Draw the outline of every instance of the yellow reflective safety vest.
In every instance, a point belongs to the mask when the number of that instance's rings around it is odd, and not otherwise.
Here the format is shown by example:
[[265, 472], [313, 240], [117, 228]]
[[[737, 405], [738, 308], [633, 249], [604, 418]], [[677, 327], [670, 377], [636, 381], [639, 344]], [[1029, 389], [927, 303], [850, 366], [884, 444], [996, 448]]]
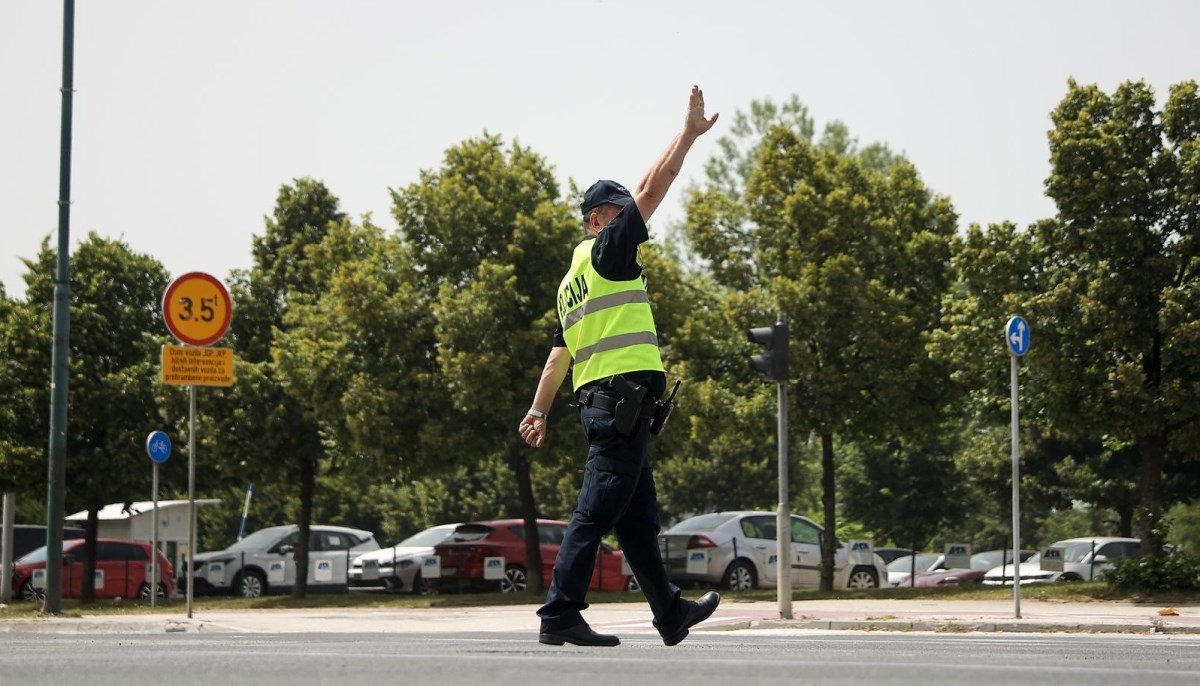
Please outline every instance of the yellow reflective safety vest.
[[557, 307], [565, 341], [574, 361], [573, 384], [575, 390], [590, 382], [624, 373], [639, 371], [664, 371], [659, 350], [655, 325], [643, 279], [637, 278], [626, 281], [612, 281], [604, 278], [593, 267], [591, 257], [594, 238], [582, 242], [575, 248], [570, 269], [561, 282], [557, 300]]

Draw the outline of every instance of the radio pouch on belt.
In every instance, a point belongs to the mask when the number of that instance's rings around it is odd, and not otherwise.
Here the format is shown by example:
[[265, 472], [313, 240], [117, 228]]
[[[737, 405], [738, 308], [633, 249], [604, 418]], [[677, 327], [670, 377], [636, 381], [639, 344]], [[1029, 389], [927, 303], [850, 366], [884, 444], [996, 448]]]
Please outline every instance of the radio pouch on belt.
[[676, 381], [671, 394], [665, 401], [660, 400], [656, 405], [656, 412], [650, 427], [650, 431], [652, 435], [660, 435], [662, 432], [671, 414], [675, 405], [674, 400], [681, 382]]
[[616, 375], [610, 380], [610, 385], [621, 397], [614, 409], [614, 427], [619, 434], [628, 436], [633, 432], [642, 413], [642, 404], [645, 397], [648, 392], [647, 388], [631, 382], [620, 375]]

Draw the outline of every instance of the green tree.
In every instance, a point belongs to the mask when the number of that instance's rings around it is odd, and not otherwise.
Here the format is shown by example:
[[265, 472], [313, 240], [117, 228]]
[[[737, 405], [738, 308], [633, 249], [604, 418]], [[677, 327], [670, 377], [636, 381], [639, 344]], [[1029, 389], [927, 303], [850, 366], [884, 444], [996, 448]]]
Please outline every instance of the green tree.
[[1047, 404], [1052, 417], [1098, 436], [1119, 455], [1137, 456], [1139, 509], [1134, 525], [1146, 554], [1162, 554], [1163, 475], [1173, 454], [1193, 459], [1200, 416], [1195, 399], [1200, 396], [1200, 264], [1196, 228], [1200, 219], [1200, 98], [1195, 81], [1174, 85], [1162, 110], [1157, 110], [1153, 91], [1144, 83], [1122, 83], [1111, 96], [1095, 86], [1082, 86], [1071, 80], [1066, 96], [1052, 114], [1054, 128], [1049, 135], [1052, 170], [1045, 187], [1058, 206], [1058, 221], [1044, 225], [1049, 268], [1047, 287], [1036, 305], [1039, 336], [1038, 373], [1044, 375]]
[[[506, 463], [515, 479], [525, 525], [526, 556], [529, 564], [528, 587], [532, 594], [542, 593], [541, 558], [535, 521], [539, 514], [531, 476], [531, 453], [514, 431], [535, 388], [553, 328], [555, 292], [570, 255], [572, 238], [578, 235], [580, 224], [562, 198], [551, 168], [542, 157], [515, 142], [507, 149], [501, 137], [487, 133], [446, 150], [441, 169], [421, 172], [420, 181], [393, 192], [394, 213], [402, 240], [409, 247], [419, 268], [424, 301], [432, 303], [436, 344], [434, 350], [444, 393], [453, 405], [454, 414], [438, 422], [440, 436], [457, 435], [452, 444], [465, 457], [486, 465], [493, 457]], [[543, 451], [542, 460], [564, 454], [561, 441], [574, 434], [564, 421]]]
[[[886, 157], [892, 163], [883, 171], [857, 157], [843, 129], [834, 127], [817, 147], [810, 142], [810, 131], [785, 124], [770, 125], [759, 144], [750, 146], [749, 163], [732, 167], [746, 180], [742, 192], [715, 176], [707, 190], [693, 193], [688, 203], [687, 235], [723, 286], [744, 292], [744, 323], [772, 321], [776, 310], [787, 314], [792, 333], [791, 416], [797, 435], [816, 434], [822, 447], [822, 497], [826, 529], [836, 531], [834, 436], [857, 442], [880, 443], [920, 434], [940, 422], [946, 397], [946, 371], [925, 352], [925, 338], [940, 320], [940, 301], [949, 282], [949, 250], [956, 219], [947, 199], [931, 195], [911, 165], [894, 156], [872, 155], [872, 165]], [[822, 586], [832, 584], [833, 537], [823, 549]]]
[[[34, 371], [48, 371], [48, 350], [40, 351], [35, 348], [42, 343], [30, 327], [33, 313], [18, 301], [9, 299], [0, 283], [0, 395], [7, 400], [0, 405], [0, 493], [12, 493], [18, 497], [32, 499], [44, 496], [44, 459], [37, 459], [45, 454], [45, 435], [39, 441], [31, 432], [37, 425], [33, 415], [36, 398], [28, 390], [35, 387]], [[46, 366], [36, 366], [36, 360], [47, 359]], [[46, 385], [46, 378], [36, 379], [36, 385]]]
[[[322, 182], [308, 178], [300, 178], [280, 188], [272, 216], [267, 218], [265, 234], [253, 238], [254, 266], [246, 273], [234, 274], [232, 293], [237, 309], [230, 338], [242, 358], [237, 385], [243, 384], [243, 371], [256, 382], [253, 386], [224, 394], [233, 403], [217, 409], [225, 426], [238, 414], [240, 398], [251, 397], [268, 403], [262, 409], [267, 413], [254, 412], [257, 446], [255, 453], [244, 453], [243, 461], [252, 460], [258, 472], [290, 488], [292, 483], [298, 486], [299, 512], [295, 514], [301, 533], [295, 555], [298, 570], [308, 570], [309, 535], [320, 465], [326, 454], [325, 439], [330, 418], [320, 412], [320, 400], [286, 374], [289, 367], [278, 355], [277, 344], [295, 326], [291, 310], [314, 304], [328, 285], [328, 277], [336, 265], [313, 262], [310, 255], [328, 234], [346, 220], [337, 199]], [[307, 594], [307, 573], [300, 571], [292, 593], [298, 598]]]
[[[149, 491], [150, 469], [143, 449], [145, 438], [157, 425], [158, 350], [165, 338], [160, 315], [160, 300], [168, 284], [167, 272], [155, 258], [133, 252], [125, 243], [90, 234], [80, 243], [72, 258], [69, 404], [66, 507], [88, 511], [83, 600], [94, 600], [95, 539], [98, 525], [97, 512], [108, 502], [129, 502], [145, 498]], [[25, 260], [28, 269], [26, 299], [12, 308], [5, 337], [6, 352], [21, 372], [20, 421], [30, 423], [18, 439], [18, 457], [44, 466], [44, 441], [49, 432], [49, 358], [56, 255], [45, 239], [36, 261]], [[19, 473], [37, 471], [25, 466]]]

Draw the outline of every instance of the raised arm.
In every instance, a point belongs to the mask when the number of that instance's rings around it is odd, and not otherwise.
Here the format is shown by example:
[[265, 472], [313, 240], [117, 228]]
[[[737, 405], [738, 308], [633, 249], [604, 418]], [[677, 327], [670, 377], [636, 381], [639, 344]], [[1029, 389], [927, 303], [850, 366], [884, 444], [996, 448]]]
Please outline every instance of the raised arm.
[[716, 112], [706, 120], [703, 92], [699, 87], [694, 85], [691, 91], [684, 127], [653, 164], [644, 177], [638, 184], [633, 195], [635, 202], [643, 220], [647, 222], [665, 197], [671, 185], [680, 172], [684, 158], [697, 137], [704, 134], [715, 124], [719, 116]]

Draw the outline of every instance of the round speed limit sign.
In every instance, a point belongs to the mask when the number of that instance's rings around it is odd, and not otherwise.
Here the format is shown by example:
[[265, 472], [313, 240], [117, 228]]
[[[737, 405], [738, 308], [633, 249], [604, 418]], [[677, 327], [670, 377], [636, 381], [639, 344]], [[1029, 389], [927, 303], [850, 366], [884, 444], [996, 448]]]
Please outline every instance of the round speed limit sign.
[[191, 272], [176, 278], [168, 287], [163, 297], [162, 309], [164, 319], [170, 332], [182, 343], [197, 346], [207, 346], [219, 340], [229, 329], [232, 316], [232, 303], [226, 287], [217, 279], [205, 273]]

